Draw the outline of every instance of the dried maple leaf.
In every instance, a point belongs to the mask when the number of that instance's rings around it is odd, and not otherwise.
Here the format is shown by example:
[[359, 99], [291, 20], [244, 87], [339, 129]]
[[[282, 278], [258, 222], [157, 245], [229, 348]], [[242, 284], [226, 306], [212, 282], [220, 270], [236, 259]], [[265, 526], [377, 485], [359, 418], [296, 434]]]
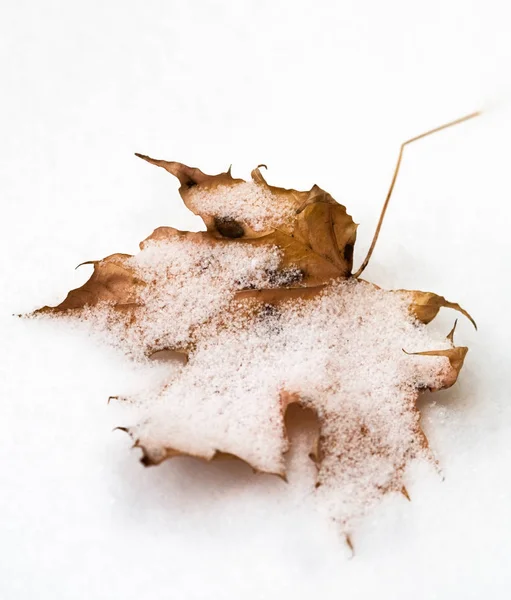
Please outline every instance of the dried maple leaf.
[[230, 171], [213, 176], [207, 175], [198, 169], [189, 167], [180, 163], [153, 159], [144, 155], [136, 154], [141, 158], [166, 170], [178, 178], [181, 184], [179, 191], [186, 206], [203, 219], [208, 231], [214, 235], [232, 239], [249, 238], [263, 238], [282, 247], [292, 245], [291, 253], [294, 260], [311, 251], [329, 262], [334, 268], [324, 266], [325, 273], [318, 275], [321, 268], [318, 264], [315, 269], [316, 275], [328, 280], [333, 276], [351, 276], [353, 253], [357, 227], [345, 207], [339, 204], [326, 192], [315, 184], [308, 193], [268, 185], [258, 168], [252, 170], [252, 182], [232, 178]]
[[92, 277], [56, 307], [44, 307], [36, 313], [79, 317], [108, 332], [116, 344], [138, 359], [166, 349], [186, 353], [188, 362], [171, 365], [165, 387], [132, 400], [139, 413], [139, 424], [124, 428], [142, 451], [144, 465], [153, 465], [182, 454], [209, 460], [237, 456], [257, 470], [286, 477], [286, 453], [289, 447], [284, 418], [289, 405], [298, 404], [316, 414], [320, 431], [307, 450], [317, 465], [316, 496], [345, 530], [376, 501], [388, 491], [403, 491], [403, 472], [410, 459], [427, 453], [427, 442], [421, 430], [416, 402], [421, 389], [439, 390], [455, 383], [468, 348], [454, 346], [453, 331], [445, 338], [432, 333], [425, 327], [443, 306], [457, 310], [473, 321], [459, 305], [429, 291], [386, 291], [359, 278], [373, 251], [407, 141], [401, 148], [397, 167], [368, 256], [356, 274], [352, 275], [356, 225], [343, 207], [316, 185], [308, 193], [269, 186], [257, 167], [252, 173], [252, 182], [232, 178], [230, 171], [213, 176], [182, 164], [137, 155], [178, 177], [181, 195], [187, 207], [202, 217], [208, 231], [192, 233], [161, 226], [141, 243], [138, 255], [115, 254], [95, 262]]

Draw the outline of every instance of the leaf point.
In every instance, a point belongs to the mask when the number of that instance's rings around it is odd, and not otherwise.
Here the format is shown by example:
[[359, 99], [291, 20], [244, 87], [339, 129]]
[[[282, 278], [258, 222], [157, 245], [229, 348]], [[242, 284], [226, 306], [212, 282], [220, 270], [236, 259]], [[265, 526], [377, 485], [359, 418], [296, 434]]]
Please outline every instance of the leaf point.
[[100, 261], [95, 260], [91, 260], [89, 261], [85, 261], [79, 264], [75, 267], [75, 271], [76, 270], [80, 267], [86, 265], [94, 265], [94, 266], [100, 262]]
[[458, 320], [459, 319], [456, 319], [453, 326], [451, 330], [447, 336], [447, 339], [451, 341], [454, 345], [454, 335], [456, 328]]
[[117, 430], [122, 431], [128, 434], [130, 434], [130, 429], [127, 427], [122, 426], [118, 426], [114, 428], [113, 427], [112, 432], [117, 431]]
[[354, 546], [350, 534], [345, 534], [345, 540], [346, 544], [350, 550], [351, 552], [351, 556], [348, 558], [353, 559], [355, 555]]
[[411, 502], [411, 499], [409, 494], [407, 488], [403, 485], [400, 491], [401, 494], [410, 502]]

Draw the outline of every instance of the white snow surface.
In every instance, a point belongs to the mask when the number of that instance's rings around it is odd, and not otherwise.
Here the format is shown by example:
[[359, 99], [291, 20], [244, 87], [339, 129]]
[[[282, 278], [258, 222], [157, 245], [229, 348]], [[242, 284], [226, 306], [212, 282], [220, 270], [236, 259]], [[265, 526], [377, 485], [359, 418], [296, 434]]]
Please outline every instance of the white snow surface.
[[[511, 320], [509, 314], [509, 145], [511, 140], [509, 7], [501, 2], [435, 0], [425, 7], [398, 0], [316, 4], [311, 2], [197, 3], [140, 2], [84, 3], [24, 1], [5, 5], [0, 22], [0, 67], [2, 83], [0, 186], [3, 201], [0, 228], [2, 358], [0, 362], [0, 597], [8, 599], [231, 599], [290, 598], [426, 600], [508, 598], [510, 593], [511, 415], [507, 377]], [[73, 271], [76, 264], [118, 252], [136, 253], [138, 243], [160, 225], [199, 230], [202, 223], [182, 206], [173, 177], [131, 156], [136, 151], [195, 165], [209, 173], [223, 172], [231, 162], [234, 176], [246, 177], [260, 161], [270, 166], [266, 179], [276, 185], [308, 190], [315, 182], [345, 205], [359, 225], [355, 264], [360, 264], [372, 236], [401, 141], [480, 107], [489, 111], [480, 118], [407, 147], [401, 171], [376, 250], [364, 277], [383, 287], [430, 290], [462, 304], [477, 319], [479, 332], [460, 319], [455, 341], [470, 348], [459, 382], [451, 390], [423, 396], [423, 423], [441, 473], [426, 462], [416, 462], [405, 475], [411, 502], [399, 495], [388, 496], [353, 534], [354, 558], [336, 528], [312, 508], [310, 495], [271, 476], [254, 476], [247, 466], [230, 461], [208, 464], [182, 457], [144, 470], [127, 436], [111, 428], [131, 424], [121, 406], [106, 401], [110, 394], [134, 395], [145, 386], [161, 386], [167, 373], [165, 364], [138, 365], [90, 337], [86, 328], [61, 321], [23, 320], [11, 316], [58, 302], [90, 276], [90, 266]], [[441, 336], [451, 329], [454, 313], [444, 310], [431, 328]]]

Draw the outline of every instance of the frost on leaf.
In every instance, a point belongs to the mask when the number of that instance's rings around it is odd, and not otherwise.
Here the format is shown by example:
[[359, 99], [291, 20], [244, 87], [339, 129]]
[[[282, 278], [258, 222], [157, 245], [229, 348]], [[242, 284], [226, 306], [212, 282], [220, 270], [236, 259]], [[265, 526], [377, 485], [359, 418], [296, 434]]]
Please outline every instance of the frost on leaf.
[[258, 471], [286, 477], [286, 453], [290, 449], [285, 424], [286, 408], [296, 403], [316, 414], [320, 429], [310, 454], [317, 467], [316, 498], [347, 531], [384, 493], [403, 489], [403, 472], [410, 459], [428, 454], [427, 442], [421, 430], [416, 402], [420, 389], [438, 390], [454, 384], [468, 349], [454, 347], [453, 339], [432, 333], [426, 326], [442, 307], [454, 308], [471, 318], [461, 307], [433, 293], [383, 290], [352, 275], [353, 255], [357, 227], [344, 208], [316, 185], [306, 193], [268, 185], [257, 167], [250, 182], [233, 178], [229, 171], [212, 177], [180, 163], [143, 158], [177, 176], [185, 206], [202, 217], [208, 231], [192, 233], [162, 226], [141, 243], [138, 255], [115, 254], [93, 262], [94, 273], [83, 286], [70, 292], [60, 306], [42, 308], [36, 313], [82, 319], [108, 334], [111, 341], [138, 361], [164, 349], [186, 353], [187, 361], [170, 367], [165, 386], [131, 399], [139, 420], [126, 429], [143, 453], [142, 463], [152, 466], [177, 455], [188, 455], [210, 460], [227, 456], [239, 457]]

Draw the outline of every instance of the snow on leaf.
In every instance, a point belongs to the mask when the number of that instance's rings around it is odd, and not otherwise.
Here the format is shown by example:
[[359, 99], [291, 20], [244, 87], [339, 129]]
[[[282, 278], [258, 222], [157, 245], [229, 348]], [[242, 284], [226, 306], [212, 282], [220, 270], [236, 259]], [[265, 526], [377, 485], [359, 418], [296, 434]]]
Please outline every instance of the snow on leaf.
[[126, 307], [134, 304], [138, 295], [137, 289], [142, 283], [135, 275], [134, 271], [130, 267], [127, 261], [131, 255], [123, 254], [113, 254], [101, 260], [84, 262], [80, 265], [92, 264], [94, 268], [91, 278], [81, 287], [70, 292], [62, 303], [56, 307], [46, 306], [35, 312], [42, 313], [52, 313], [62, 311], [70, 311], [88, 306], [94, 306], [103, 302], [114, 302], [117, 307]]
[[188, 361], [171, 367], [164, 387], [131, 399], [138, 421], [123, 429], [133, 437], [145, 465], [156, 465], [169, 458], [185, 455], [211, 460], [237, 456], [258, 471], [286, 477], [286, 454], [289, 449], [285, 418], [289, 406], [298, 405], [316, 415], [320, 431], [306, 451], [317, 466], [316, 499], [346, 530], [387, 492], [403, 492], [403, 471], [411, 459], [429, 454], [416, 403], [420, 389], [437, 390], [451, 386], [457, 379], [468, 348], [454, 346], [452, 333], [443, 338], [426, 327], [442, 307], [454, 308], [473, 320], [460, 306], [432, 293], [385, 290], [352, 275], [356, 226], [346, 209], [316, 185], [306, 193], [268, 185], [258, 166], [252, 173], [252, 182], [232, 178], [230, 171], [213, 176], [176, 162], [163, 161], [137, 155], [177, 176], [181, 186], [179, 191], [187, 207], [203, 218], [208, 231], [193, 233], [162, 226], [141, 243], [138, 255], [115, 254], [93, 263], [93, 276], [55, 308], [44, 307], [35, 313], [84, 320], [108, 334], [110, 341], [138, 360], [165, 349], [186, 352]]
[[[344, 254], [344, 244], [355, 245], [356, 227], [344, 206], [340, 205], [326, 192], [315, 185], [308, 191], [300, 191], [268, 185], [261, 173], [259, 167], [252, 171], [252, 182], [233, 178], [230, 171], [213, 176], [204, 174], [200, 169], [187, 166], [181, 163], [154, 159], [144, 155], [135, 154], [150, 163], [163, 168], [180, 180], [179, 192], [186, 206], [193, 212], [201, 217], [210, 232], [221, 237], [234, 238], [257, 238], [277, 229], [289, 235], [294, 235], [314, 249], [314, 245], [310, 244], [309, 238], [324, 249], [329, 244], [337, 248], [338, 253]], [[310, 205], [319, 205], [323, 210], [321, 212], [331, 223], [330, 227], [333, 231], [326, 237], [314, 234], [320, 215], [315, 213], [311, 218], [309, 209]], [[347, 265], [342, 263], [346, 275], [351, 273], [351, 258], [348, 256]], [[329, 251], [330, 258], [336, 264], [335, 251]], [[326, 204], [336, 208], [331, 212], [326, 210]], [[339, 236], [336, 242], [332, 235]], [[347, 239], [343, 241], [343, 235], [347, 235]]]

